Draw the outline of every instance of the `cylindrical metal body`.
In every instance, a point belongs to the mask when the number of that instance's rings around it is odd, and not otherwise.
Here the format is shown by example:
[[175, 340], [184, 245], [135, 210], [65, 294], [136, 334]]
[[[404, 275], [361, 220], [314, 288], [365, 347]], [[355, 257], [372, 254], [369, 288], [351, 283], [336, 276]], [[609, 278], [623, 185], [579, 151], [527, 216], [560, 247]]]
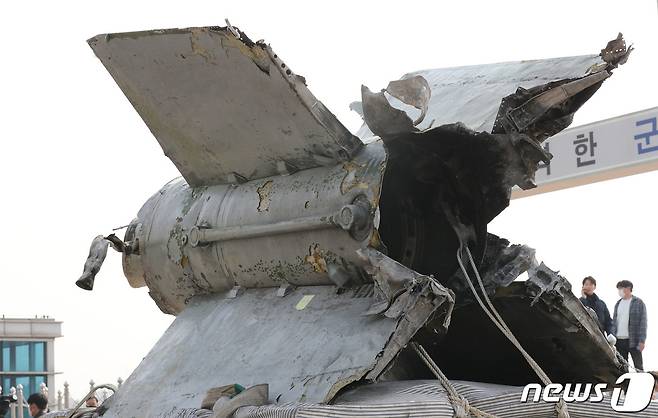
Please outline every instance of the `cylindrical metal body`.
[[354, 160], [331, 167], [320, 167], [301, 171], [294, 174], [269, 177], [240, 184], [192, 188], [182, 179], [173, 180], [147, 201], [129, 227], [125, 239], [136, 251], [124, 255], [124, 271], [133, 287], [148, 285], [152, 297], [164, 312], [175, 314], [182, 310], [187, 300], [194, 295], [228, 290], [234, 287], [277, 287], [283, 285], [314, 285], [331, 284], [328, 266], [334, 264], [347, 269], [361, 264], [355, 250], [370, 245], [378, 245], [376, 229], [378, 204], [387, 156], [379, 141], [365, 147]]

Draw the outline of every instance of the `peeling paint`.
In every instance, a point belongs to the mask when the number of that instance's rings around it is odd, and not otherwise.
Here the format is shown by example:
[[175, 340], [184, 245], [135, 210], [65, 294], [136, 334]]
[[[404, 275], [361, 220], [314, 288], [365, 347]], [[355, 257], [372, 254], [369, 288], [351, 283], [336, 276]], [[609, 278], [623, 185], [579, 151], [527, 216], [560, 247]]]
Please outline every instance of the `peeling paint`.
[[354, 189], [360, 189], [364, 190], [368, 189], [369, 185], [367, 183], [360, 181], [357, 175], [357, 171], [363, 167], [353, 161], [348, 161], [343, 164], [343, 169], [346, 171], [340, 186], [341, 193], [345, 194]]
[[314, 271], [318, 273], [327, 273], [327, 263], [320, 249], [319, 244], [315, 243], [309, 247], [309, 255], [305, 257], [306, 262], [312, 265]]
[[199, 35], [202, 31], [194, 28], [191, 32], [190, 41], [191, 47], [193, 54], [203, 57], [207, 63], [211, 58], [210, 52], [206, 50], [206, 49], [199, 45]]
[[269, 180], [264, 183], [264, 184], [257, 188], [257, 192], [259, 197], [259, 203], [257, 209], [259, 212], [268, 211], [271, 200], [270, 195], [271, 189], [272, 191], [273, 181]]

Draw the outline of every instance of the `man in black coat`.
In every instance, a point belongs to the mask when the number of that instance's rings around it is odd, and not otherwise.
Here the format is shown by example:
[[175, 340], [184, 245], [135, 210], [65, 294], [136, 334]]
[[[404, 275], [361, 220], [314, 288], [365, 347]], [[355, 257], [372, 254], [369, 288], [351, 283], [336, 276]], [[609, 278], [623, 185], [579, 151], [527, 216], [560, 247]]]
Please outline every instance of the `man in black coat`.
[[583, 295], [580, 299], [584, 306], [591, 308], [596, 313], [601, 330], [611, 334], [612, 328], [612, 321], [610, 313], [604, 301], [599, 298], [595, 293], [596, 285], [596, 281], [593, 277], [589, 276], [583, 279], [582, 284], [582, 293]]
[[35, 418], [44, 416], [48, 411], [48, 399], [44, 394], [40, 393], [33, 393], [28, 397], [27, 402], [29, 408], [29, 412], [30, 416]]

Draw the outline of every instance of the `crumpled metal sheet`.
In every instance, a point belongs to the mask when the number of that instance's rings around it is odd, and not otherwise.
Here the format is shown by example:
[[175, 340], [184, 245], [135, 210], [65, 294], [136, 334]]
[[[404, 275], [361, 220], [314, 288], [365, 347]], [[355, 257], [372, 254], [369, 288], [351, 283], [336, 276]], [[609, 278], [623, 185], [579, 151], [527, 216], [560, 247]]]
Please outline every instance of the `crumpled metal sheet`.
[[293, 73], [267, 44], [253, 42], [234, 28], [200, 28], [175, 29], [100, 35], [90, 39], [88, 43], [140, 115], [169, 157], [191, 186], [198, 186], [241, 182], [349, 160], [362, 145], [308, 89], [303, 78]]
[[431, 89], [426, 79], [421, 76], [415, 76], [401, 80], [394, 80], [389, 83], [385, 91], [397, 99], [420, 110], [421, 112], [418, 118], [412, 122], [414, 127], [423, 121], [427, 112], [429, 102], [431, 95]]
[[[362, 103], [351, 103], [350, 108], [360, 113], [373, 133], [385, 139], [391, 137], [411, 132], [418, 132], [416, 126], [423, 121], [427, 112], [429, 100], [431, 96], [431, 89], [425, 78], [421, 76], [416, 76], [405, 79], [391, 81], [386, 88], [375, 94], [366, 86], [361, 86]], [[408, 105], [420, 110], [420, 114], [415, 120], [411, 119], [403, 109], [398, 109], [391, 105], [385, 93]]]
[[616, 39], [609, 41], [605, 48], [601, 50], [600, 57], [607, 63], [609, 63], [615, 66], [622, 65], [626, 63], [630, 54], [634, 49], [632, 46], [627, 47], [622, 33], [619, 33]]
[[[527, 186], [532, 184], [532, 177], [539, 161], [545, 160], [545, 156], [538, 145], [532, 140], [520, 134], [491, 134], [473, 131], [459, 124], [438, 126], [424, 132], [407, 134], [384, 141], [389, 156], [387, 171], [396, 175], [410, 177], [407, 188], [429, 196], [429, 206], [437, 218], [442, 217], [454, 228], [459, 230], [458, 234], [480, 260], [486, 244], [486, 228], [488, 223], [508, 206], [511, 188], [516, 185]], [[454, 256], [458, 246], [455, 242], [454, 248], [436, 256], [451, 260], [452, 268], [434, 272], [439, 280], [447, 279], [457, 268]], [[440, 238], [447, 243], [451, 236], [444, 236]]]
[[[536, 264], [535, 255], [535, 250], [525, 245], [511, 244], [507, 239], [501, 238], [488, 232], [485, 251], [479, 268], [479, 272], [488, 295], [493, 296], [498, 288], [508, 286], [522, 274], [527, 271]], [[462, 271], [458, 270], [456, 274], [447, 282], [447, 287], [456, 293], [458, 305], [475, 302]]]
[[[620, 359], [599, 328], [597, 320], [591, 317], [580, 301], [572, 292], [570, 282], [541, 263], [528, 269], [528, 280], [523, 282], [516, 281], [498, 288], [492, 302], [521, 344], [554, 382], [603, 382], [613, 384], [619, 376], [628, 370], [627, 364]], [[476, 302], [468, 304], [460, 304], [455, 307], [447, 335], [431, 354], [445, 373], [453, 379], [469, 380], [514, 385], [523, 385], [537, 381], [536, 374], [522, 358], [516, 349], [491, 322]], [[487, 341], [486, 347], [481, 345], [481, 341]]]
[[449, 291], [426, 281], [410, 290], [419, 294], [415, 302], [398, 318], [363, 315], [373, 302], [373, 285], [367, 285], [349, 289], [337, 295], [335, 286], [304, 286], [283, 297], [277, 296], [276, 288], [246, 289], [235, 298], [227, 298], [230, 293], [212, 295], [194, 298], [112, 399], [105, 417], [132, 417], [159, 416], [177, 409], [199, 407], [207, 389], [236, 382], [246, 387], [264, 383], [269, 385], [270, 402], [282, 404], [288, 402], [329, 402], [345, 385], [363, 379], [376, 380], [410, 338], [431, 318], [439, 306], [453, 304]]
[[[490, 64], [426, 70], [405, 74], [402, 79], [420, 76], [426, 79], [432, 89], [426, 117], [417, 127], [421, 131], [430, 127], [459, 122], [474, 131], [493, 132], [502, 99], [515, 93], [518, 88], [529, 89], [556, 81], [576, 79], [605, 69], [607, 65], [598, 54], [581, 56]], [[364, 140], [374, 134], [365, 123], [356, 134]]]
[[[373, 248], [368, 247], [357, 251], [359, 255], [366, 263], [365, 269], [375, 284], [375, 301], [366, 314], [370, 315], [382, 313], [391, 318], [397, 318], [417, 304], [422, 288], [429, 284], [428, 289], [434, 294], [446, 299], [450, 305], [454, 304], [454, 295], [450, 290], [443, 287], [431, 277], [421, 274], [405, 266]], [[450, 309], [445, 318], [449, 321], [443, 324], [446, 329], [449, 323]]]
[[369, 127], [374, 134], [384, 138], [418, 131], [410, 117], [402, 110], [392, 107], [389, 103], [383, 91], [376, 93], [371, 92], [367, 86], [361, 86], [362, 103], [361, 104], [364, 118], [367, 122]]

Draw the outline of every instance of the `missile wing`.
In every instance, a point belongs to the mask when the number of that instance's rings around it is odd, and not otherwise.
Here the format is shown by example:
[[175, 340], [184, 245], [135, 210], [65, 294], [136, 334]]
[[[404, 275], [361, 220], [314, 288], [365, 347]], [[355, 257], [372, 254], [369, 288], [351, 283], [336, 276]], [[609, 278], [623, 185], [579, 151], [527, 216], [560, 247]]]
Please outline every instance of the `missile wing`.
[[303, 78], [294, 74], [281, 58], [266, 44], [253, 42], [235, 28], [227, 29], [209, 27], [99, 35], [87, 41], [159, 142], [164, 152], [176, 166], [190, 186], [236, 183], [321, 166], [331, 165], [350, 159], [361, 146], [360, 140], [351, 134], [309, 91]]

